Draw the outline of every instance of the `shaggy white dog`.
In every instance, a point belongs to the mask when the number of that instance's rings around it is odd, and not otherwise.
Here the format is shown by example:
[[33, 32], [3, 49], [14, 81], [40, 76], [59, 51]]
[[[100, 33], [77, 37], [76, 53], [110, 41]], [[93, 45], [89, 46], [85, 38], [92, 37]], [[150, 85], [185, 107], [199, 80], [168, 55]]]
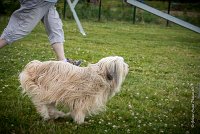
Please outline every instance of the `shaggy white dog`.
[[[25, 68], [21, 73], [19, 77], [21, 85], [23, 90], [22, 92], [27, 94], [31, 99], [36, 108], [38, 113], [45, 119], [43, 120], [54, 119], [70, 115], [76, 123], [80, 124], [84, 122], [85, 116], [97, 113], [105, 108], [106, 102], [120, 90], [120, 87], [128, 72], [128, 65], [125, 63], [123, 58], [118, 56], [114, 56], [112, 57], [108, 57], [101, 59], [98, 63], [89, 65], [88, 67], [79, 67], [71, 64], [60, 61], [50, 61], [42, 62], [35, 60], [27, 64]], [[56, 109], [56, 105], [59, 103], [64, 104], [64, 106], [67, 106], [70, 110], [68, 114], [66, 114]]]

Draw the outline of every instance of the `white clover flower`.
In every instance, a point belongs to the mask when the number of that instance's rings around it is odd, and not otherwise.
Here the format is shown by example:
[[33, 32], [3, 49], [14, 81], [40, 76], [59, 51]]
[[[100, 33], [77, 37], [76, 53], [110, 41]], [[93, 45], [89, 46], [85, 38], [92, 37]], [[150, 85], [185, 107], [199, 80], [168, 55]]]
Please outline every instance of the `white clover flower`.
[[89, 120], [89, 122], [94, 122], [94, 120]]
[[125, 123], [124, 127], [128, 127], [127, 123], [126, 125]]
[[129, 109], [132, 109], [132, 107], [130, 103], [128, 106]]
[[190, 134], [190, 132], [188, 131], [186, 131], [185, 134]]
[[114, 128], [117, 128], [117, 126], [115, 125], [111, 126]]
[[144, 116], [141, 117], [144, 119]]
[[160, 130], [160, 133], [164, 133], [164, 131], [162, 130]]
[[101, 119], [99, 120], [103, 122], [105, 120]]

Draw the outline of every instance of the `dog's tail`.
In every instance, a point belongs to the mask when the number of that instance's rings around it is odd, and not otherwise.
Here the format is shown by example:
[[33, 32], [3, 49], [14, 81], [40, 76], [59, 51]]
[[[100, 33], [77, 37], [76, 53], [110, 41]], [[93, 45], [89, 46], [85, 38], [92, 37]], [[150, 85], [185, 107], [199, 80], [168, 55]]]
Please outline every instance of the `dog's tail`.
[[26, 65], [26, 66], [24, 70], [20, 73], [19, 78], [20, 83], [22, 88], [22, 93], [27, 93], [28, 95], [31, 91], [33, 95], [35, 93], [33, 93], [37, 88], [38, 90], [38, 86], [35, 84], [35, 80], [37, 76], [37, 69], [40, 65], [42, 62], [35, 60], [30, 62]]

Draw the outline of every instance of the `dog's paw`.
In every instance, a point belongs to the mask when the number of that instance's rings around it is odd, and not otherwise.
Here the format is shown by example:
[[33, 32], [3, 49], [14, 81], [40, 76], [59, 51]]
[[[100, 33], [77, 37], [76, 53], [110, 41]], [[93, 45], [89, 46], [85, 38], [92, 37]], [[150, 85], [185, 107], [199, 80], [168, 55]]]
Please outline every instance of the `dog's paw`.
[[80, 125], [84, 123], [84, 121], [82, 120], [77, 120], [74, 122]]
[[79, 124], [79, 125], [84, 123], [84, 117], [82, 116], [77, 116], [74, 118], [74, 122], [78, 124]]
[[68, 115], [63, 112], [59, 111], [58, 111], [54, 113], [53, 117], [54, 119], [63, 118], [67, 117]]
[[47, 117], [43, 117], [43, 120], [46, 121], [50, 120], [51, 119], [48, 115]]

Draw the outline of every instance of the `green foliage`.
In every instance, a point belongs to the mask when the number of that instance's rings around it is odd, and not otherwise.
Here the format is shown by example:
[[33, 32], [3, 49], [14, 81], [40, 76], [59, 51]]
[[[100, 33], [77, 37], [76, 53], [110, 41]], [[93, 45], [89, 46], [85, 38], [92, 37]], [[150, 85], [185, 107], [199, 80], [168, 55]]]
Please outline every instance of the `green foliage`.
[[[175, 134], [184, 133], [199, 133], [200, 107], [200, 102], [198, 98], [200, 75], [199, 76], [200, 64], [200, 35], [179, 27], [161, 27], [157, 25], [133, 25], [129, 23], [121, 22], [102, 22], [82, 21], [83, 26], [88, 35], [85, 38], [80, 34], [74, 21], [63, 21], [66, 38], [65, 47], [66, 56], [73, 59], [82, 59], [84, 62], [82, 66], [85, 66], [90, 63], [95, 63], [100, 59], [107, 56], [114, 55], [123, 56], [125, 60], [130, 66], [129, 74], [122, 87], [121, 92], [111, 99], [107, 105], [107, 111], [95, 116], [88, 117], [85, 124], [81, 125], [77, 125], [70, 119], [61, 119], [44, 122], [36, 112], [34, 107], [29, 98], [22, 95], [18, 80], [18, 75], [26, 64], [32, 60], [54, 60], [55, 56], [49, 45], [45, 30], [43, 25], [39, 24], [33, 32], [25, 38], [12, 44], [0, 50], [0, 129], [0, 133], [30, 133], [34, 134], [61, 133], [78, 133], [82, 134], [95, 133], [101, 134], [108, 133], [113, 134], [120, 133], [150, 133], [171, 133]], [[0, 32], [4, 29], [8, 19], [0, 22]], [[193, 113], [194, 115], [195, 127], [191, 129], [191, 122]], [[192, 103], [194, 102], [194, 114], [192, 111]], [[66, 111], [63, 107], [59, 108]], [[194, 96], [194, 101], [191, 101]]]
[[0, 3], [0, 15], [3, 14], [10, 14], [14, 11], [19, 8], [20, 5], [18, 0], [1, 0]]

